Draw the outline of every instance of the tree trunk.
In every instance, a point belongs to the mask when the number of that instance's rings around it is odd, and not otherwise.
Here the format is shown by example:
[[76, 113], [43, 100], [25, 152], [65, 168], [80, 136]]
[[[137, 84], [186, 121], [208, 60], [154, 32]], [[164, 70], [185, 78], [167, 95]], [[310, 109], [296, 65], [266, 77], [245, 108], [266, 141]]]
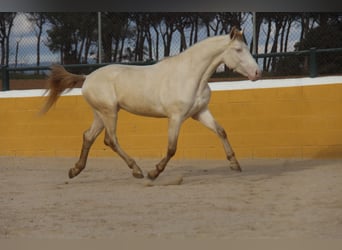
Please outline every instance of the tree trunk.
[[153, 25], [153, 28], [155, 32], [156, 38], [155, 53], [155, 60], [158, 61], [159, 59], [159, 33], [156, 27]]
[[82, 61], [82, 54], [85, 42], [85, 38], [83, 38], [81, 42], [80, 48], [78, 52], [77, 51], [76, 49], [77, 57], [78, 58], [76, 58], [78, 62], [78, 63], [82, 63], [83, 59]]
[[300, 38], [300, 44], [304, 38], [305, 38], [307, 33], [309, 29], [309, 17], [305, 14], [303, 14], [301, 18], [301, 24], [302, 28]]
[[151, 33], [149, 29], [147, 28], [146, 32], [145, 32], [148, 45], [148, 48], [149, 60], [153, 60], [153, 46]]
[[185, 35], [184, 30], [184, 28], [182, 28], [178, 29], [178, 30], [180, 34], [180, 47], [179, 52], [180, 52], [184, 51], [187, 47]]
[[42, 25], [41, 27], [40, 25], [39, 30], [37, 37], [37, 43], [36, 47], [37, 53], [37, 58], [36, 65], [39, 66], [40, 66], [40, 45], [41, 41], [42, 29]]
[[16, 45], [15, 58], [15, 69], [17, 66], [18, 55], [19, 49], [19, 42], [21, 41], [16, 41]]
[[118, 37], [114, 39], [115, 41], [114, 46], [113, 57], [111, 61], [113, 62], [117, 62], [118, 58], [118, 54], [120, 41]]
[[164, 57], [166, 57], [170, 56], [171, 40], [172, 40], [173, 32], [171, 28], [169, 27], [167, 27], [166, 33], [162, 34], [162, 38], [164, 47]]
[[[280, 30], [282, 26], [282, 21], [280, 20], [276, 20], [275, 25], [276, 23], [276, 27], [274, 39], [271, 51], [271, 53], [273, 53], [277, 52], [278, 46], [278, 42], [279, 38]], [[270, 70], [270, 66], [272, 66], [272, 73], [275, 69], [277, 60], [277, 57], [272, 57], [271, 60], [268, 61], [267, 69], [268, 71]]]
[[293, 20], [291, 19], [289, 19], [287, 28], [286, 32], [285, 41], [284, 50], [286, 53], [288, 49], [288, 45], [289, 35], [290, 31]]
[[112, 34], [108, 32], [109, 33], [105, 32], [107, 33], [103, 33], [102, 38], [102, 46], [104, 54], [104, 59], [103, 61], [108, 63], [111, 62], [112, 54]]
[[3, 39], [1, 41], [1, 65], [5, 65], [5, 43]]
[[287, 25], [287, 17], [282, 23], [281, 31], [280, 36], [280, 52], [283, 52], [284, 51], [284, 47], [285, 33], [285, 29]]
[[91, 39], [92, 38], [88, 37], [87, 36], [85, 46], [84, 59], [84, 63], [88, 63], [88, 56], [91, 44]]
[[[271, 24], [272, 24], [270, 20], [268, 20], [268, 28], [265, 44], [264, 53], [267, 54], [268, 50], [268, 45], [270, 37], [271, 31], [271, 26], [272, 28]], [[268, 61], [266, 57], [265, 56], [263, 63], [263, 71], [267, 71], [267, 61]]]
[[121, 43], [119, 55], [119, 62], [121, 62], [123, 58], [124, 45], [125, 41], [125, 37], [122, 37], [121, 39]]

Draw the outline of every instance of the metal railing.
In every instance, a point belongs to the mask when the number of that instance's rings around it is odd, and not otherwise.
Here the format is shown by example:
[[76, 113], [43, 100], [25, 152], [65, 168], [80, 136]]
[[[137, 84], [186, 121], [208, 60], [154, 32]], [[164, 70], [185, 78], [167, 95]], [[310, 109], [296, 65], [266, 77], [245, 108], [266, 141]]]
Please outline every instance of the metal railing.
[[[320, 49], [312, 48], [308, 50], [289, 52], [280, 52], [263, 54], [259, 54], [253, 55], [256, 59], [263, 58], [272, 57], [295, 56], [300, 56], [304, 55], [309, 57], [309, 76], [313, 78], [318, 76], [317, 61], [317, 54], [322, 53], [342, 52], [342, 48], [338, 48]], [[2, 91], [10, 90], [10, 72], [25, 71], [37, 71], [50, 70], [50, 67], [46, 66], [19, 67], [10, 67], [6, 66], [1, 66], [2, 86]], [[89, 68], [94, 70], [100, 67], [108, 65], [110, 63], [102, 63], [98, 64], [77, 64], [63, 65], [66, 69], [70, 69]], [[121, 63], [119, 64], [134, 65], [150, 65], [156, 63], [155, 61], [150, 61], [148, 62]]]
[[291, 56], [301, 56], [299, 55], [309, 56], [309, 76], [313, 78], [318, 76], [317, 61], [317, 54], [322, 53], [342, 52], [342, 48], [334, 48], [322, 49], [312, 48], [308, 50], [307, 50], [288, 52], [276, 52], [276, 53], [258, 54], [253, 56], [257, 59], [260, 58], [272, 57]]
[[[25, 71], [39, 71], [50, 70], [50, 66], [42, 66], [22, 67], [15, 67], [1, 66], [2, 86], [2, 91], [6, 91], [10, 90], [10, 72]], [[62, 65], [67, 69], [75, 69], [86, 68], [94, 70], [96, 69], [114, 63], [99, 63], [97, 64], [74, 64]], [[117, 64], [126, 65], [150, 65], [156, 63], [152, 61], [148, 62], [142, 62], [126, 63], [122, 62]]]

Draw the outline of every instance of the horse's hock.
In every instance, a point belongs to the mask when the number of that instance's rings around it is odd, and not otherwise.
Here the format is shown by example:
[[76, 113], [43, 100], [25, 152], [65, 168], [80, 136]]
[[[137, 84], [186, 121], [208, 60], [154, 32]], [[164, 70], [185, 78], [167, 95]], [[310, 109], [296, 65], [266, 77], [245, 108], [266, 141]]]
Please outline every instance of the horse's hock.
[[[298, 86], [286, 87], [212, 91], [210, 109], [217, 120], [225, 129], [238, 158], [337, 158], [342, 157], [342, 77], [336, 77], [334, 84], [316, 84], [311, 86], [301, 85], [302, 80], [298, 78]], [[43, 97], [6, 97], [0, 93], [0, 155], [7, 156], [67, 156], [78, 157], [83, 133], [91, 124], [93, 117], [92, 111], [80, 95], [70, 96], [62, 96], [56, 106], [45, 116], [37, 116], [43, 102]], [[167, 142], [167, 119], [141, 117], [120, 110], [118, 124], [118, 138], [123, 148], [134, 157], [146, 158], [159, 158], [164, 155]], [[225, 159], [225, 154], [220, 141], [215, 134], [195, 121], [189, 120], [182, 126], [175, 158], [220, 159]], [[94, 144], [89, 156], [117, 156], [111, 149], [104, 145], [102, 134]], [[253, 85], [258, 88], [258, 82]]]

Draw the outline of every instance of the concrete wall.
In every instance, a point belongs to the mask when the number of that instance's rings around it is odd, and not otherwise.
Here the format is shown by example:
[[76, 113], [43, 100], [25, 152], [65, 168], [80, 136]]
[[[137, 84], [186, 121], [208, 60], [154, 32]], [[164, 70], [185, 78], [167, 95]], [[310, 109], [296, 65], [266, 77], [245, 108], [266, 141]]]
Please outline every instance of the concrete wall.
[[[342, 78], [339, 77], [337, 82], [328, 84], [317, 84], [317, 78], [315, 85], [296, 84], [302, 80], [290, 80], [295, 83], [288, 87], [276, 87], [264, 87], [226, 90], [223, 88], [213, 91], [210, 108], [219, 123], [225, 128], [231, 143], [238, 158], [280, 157], [303, 158], [342, 158]], [[69, 156], [78, 157], [81, 146], [83, 131], [89, 127], [92, 121], [92, 111], [80, 95], [63, 96], [52, 110], [47, 115], [40, 117], [36, 115], [43, 102], [43, 98], [38, 96], [30, 97], [17, 97], [3, 93], [0, 97], [0, 155], [31, 156]], [[161, 119], [136, 116], [120, 110], [118, 125], [118, 136], [121, 146], [131, 155], [135, 157], [161, 157], [166, 152], [167, 140], [167, 119]], [[181, 130], [176, 158], [224, 159], [225, 155], [219, 139], [210, 131], [195, 121], [187, 120]], [[103, 134], [101, 134], [93, 146], [90, 156], [117, 156], [110, 149], [103, 144]], [[225, 86], [224, 83], [218, 83], [214, 86]]]

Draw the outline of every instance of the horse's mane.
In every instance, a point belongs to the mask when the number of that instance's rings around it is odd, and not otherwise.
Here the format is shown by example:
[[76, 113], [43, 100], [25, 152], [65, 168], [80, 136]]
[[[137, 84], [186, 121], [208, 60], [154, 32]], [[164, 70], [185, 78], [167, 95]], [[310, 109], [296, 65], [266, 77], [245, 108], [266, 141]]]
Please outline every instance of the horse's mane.
[[220, 39], [227, 39], [227, 44], [228, 42], [227, 36], [228, 38], [229, 36], [230, 40], [237, 40], [246, 43], [246, 40], [244, 34], [239, 29], [234, 26], [231, 31], [230, 34], [216, 36], [208, 37], [196, 43], [185, 49], [185, 50], [178, 54], [170, 56], [167, 56], [158, 61], [161, 62], [163, 62], [171, 59], [178, 56], [178, 55], [183, 54], [183, 53], [198, 47], [208, 42], [213, 41]]
[[210, 41], [212, 41], [223, 37], [227, 37], [227, 35], [222, 35], [220, 36], [216, 36], [208, 37], [192, 45], [181, 52], [175, 55], [167, 56], [159, 60], [158, 62], [164, 62], [172, 59], [179, 56], [179, 55], [183, 54], [188, 51], [198, 47]]

